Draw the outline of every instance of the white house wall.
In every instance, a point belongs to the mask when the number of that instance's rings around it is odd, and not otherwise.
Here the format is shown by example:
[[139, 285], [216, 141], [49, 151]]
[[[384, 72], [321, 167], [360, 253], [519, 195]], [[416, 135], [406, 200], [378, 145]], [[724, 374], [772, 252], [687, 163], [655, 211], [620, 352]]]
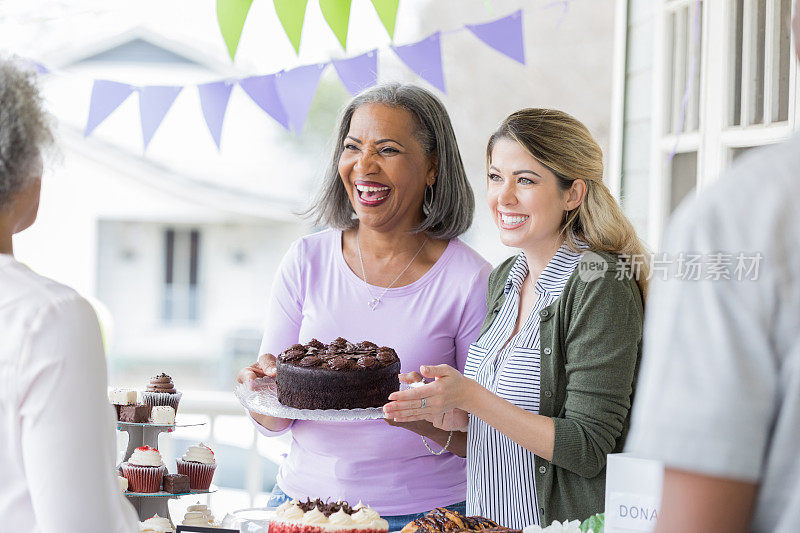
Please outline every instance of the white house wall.
[[650, 191], [650, 169], [653, 57], [653, 32], [654, 2], [650, 0], [619, 0], [628, 2], [627, 39], [625, 77], [625, 101], [624, 105], [622, 173], [621, 194], [622, 206], [634, 225], [639, 235], [645, 238], [648, 234], [648, 206]]

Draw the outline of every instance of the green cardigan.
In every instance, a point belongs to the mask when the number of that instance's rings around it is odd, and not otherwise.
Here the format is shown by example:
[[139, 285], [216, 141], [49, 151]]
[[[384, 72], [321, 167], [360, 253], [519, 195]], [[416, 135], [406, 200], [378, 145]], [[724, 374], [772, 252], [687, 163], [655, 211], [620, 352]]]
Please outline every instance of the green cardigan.
[[[552, 462], [535, 456], [537, 494], [543, 526], [555, 521], [582, 519], [604, 510], [606, 454], [622, 451], [630, 422], [630, 410], [641, 356], [643, 317], [643, 305], [641, 293], [635, 280], [617, 275], [617, 255], [602, 252], [586, 253], [568, 280], [560, 297], [540, 312], [540, 414], [554, 419], [555, 441]], [[487, 315], [479, 335], [486, 333], [505, 300], [504, 289], [509, 272], [518, 256], [513, 256], [493, 270], [488, 280]], [[595, 260], [602, 258], [608, 269], [597, 279], [583, 281], [580, 272], [587, 273], [589, 257]], [[510, 505], [515, 505], [515, 494], [504, 495]]]

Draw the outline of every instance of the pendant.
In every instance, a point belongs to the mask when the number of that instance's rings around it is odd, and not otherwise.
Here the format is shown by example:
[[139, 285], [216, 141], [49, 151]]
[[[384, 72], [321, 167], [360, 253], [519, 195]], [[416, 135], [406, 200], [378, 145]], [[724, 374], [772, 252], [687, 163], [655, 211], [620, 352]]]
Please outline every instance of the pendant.
[[380, 298], [374, 298], [368, 302], [368, 306], [374, 311], [381, 301]]

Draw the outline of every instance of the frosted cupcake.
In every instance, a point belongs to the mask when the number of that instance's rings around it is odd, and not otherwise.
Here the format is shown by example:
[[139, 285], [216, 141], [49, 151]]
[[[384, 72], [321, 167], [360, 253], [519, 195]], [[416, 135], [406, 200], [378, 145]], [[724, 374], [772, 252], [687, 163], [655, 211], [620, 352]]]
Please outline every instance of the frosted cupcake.
[[198, 504], [194, 505], [188, 507], [183, 520], [182, 525], [187, 526], [194, 526], [216, 528], [217, 526], [215, 519], [209, 508], [205, 505]]
[[172, 378], [164, 373], [163, 373], [151, 378], [146, 390], [141, 392], [140, 399], [145, 405], [156, 406], [170, 406], [177, 412], [178, 405], [182, 395], [176, 389]]
[[190, 446], [182, 458], [177, 459], [177, 470], [179, 474], [184, 474], [189, 477], [190, 487], [193, 490], [207, 490], [210, 486], [216, 466], [215, 458], [213, 451], [202, 442], [197, 445]]
[[159, 451], [148, 446], [143, 446], [135, 449], [128, 461], [121, 464], [121, 468], [124, 476], [128, 481], [128, 490], [131, 492], [148, 493], [152, 493], [160, 491], [164, 475], [167, 471]]
[[148, 533], [174, 533], [175, 529], [169, 519], [165, 517], [161, 517], [157, 514], [152, 517], [144, 521], [140, 526], [140, 531]]

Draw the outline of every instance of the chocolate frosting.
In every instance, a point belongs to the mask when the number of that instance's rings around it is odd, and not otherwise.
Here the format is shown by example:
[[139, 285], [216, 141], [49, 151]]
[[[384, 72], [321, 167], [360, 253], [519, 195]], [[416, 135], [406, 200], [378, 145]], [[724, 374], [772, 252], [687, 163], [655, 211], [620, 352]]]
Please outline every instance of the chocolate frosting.
[[310, 500], [298, 503], [298, 505], [305, 513], [317, 507], [316, 508], [327, 517], [329, 517], [333, 514], [341, 510], [350, 515], [354, 514], [356, 511], [346, 502], [324, 502], [320, 499]]
[[281, 362], [308, 368], [318, 367], [338, 371], [348, 371], [362, 369], [384, 368], [396, 363], [399, 359], [394, 349], [387, 347], [380, 347], [369, 341], [364, 341], [354, 344], [339, 336], [327, 345], [314, 338], [306, 344], [294, 344], [278, 356]]
[[146, 392], [169, 393], [173, 394], [177, 392], [174, 386], [172, 378], [164, 373], [162, 373], [150, 379], [150, 384], [146, 387]]

